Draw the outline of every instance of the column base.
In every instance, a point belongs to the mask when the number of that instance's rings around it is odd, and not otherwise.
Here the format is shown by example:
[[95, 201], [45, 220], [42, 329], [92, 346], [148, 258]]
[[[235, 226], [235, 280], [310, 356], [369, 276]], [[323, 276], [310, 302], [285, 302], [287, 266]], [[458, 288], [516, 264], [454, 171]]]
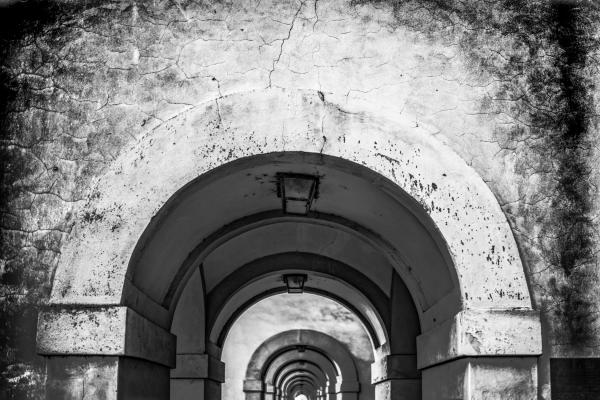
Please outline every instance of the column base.
[[336, 399], [339, 400], [358, 400], [358, 393], [354, 392], [340, 392], [336, 394]]
[[537, 400], [537, 357], [467, 357], [433, 366], [422, 371], [423, 387], [423, 400], [501, 400], [505, 399], [518, 400]]
[[169, 397], [169, 368], [155, 363], [139, 359], [114, 356], [52, 356], [47, 358], [46, 399], [75, 400], [123, 400], [136, 399], [163, 400]]
[[392, 379], [375, 384], [375, 398], [378, 400], [421, 400], [421, 379]]
[[221, 399], [221, 383], [224, 382], [224, 364], [219, 360], [208, 354], [178, 354], [176, 357], [176, 368], [171, 371], [170, 390], [171, 395], [170, 400], [188, 400]]
[[421, 374], [417, 367], [416, 355], [412, 354], [396, 354], [383, 357], [379, 361], [372, 364], [372, 382], [375, 386], [376, 400], [421, 400]]

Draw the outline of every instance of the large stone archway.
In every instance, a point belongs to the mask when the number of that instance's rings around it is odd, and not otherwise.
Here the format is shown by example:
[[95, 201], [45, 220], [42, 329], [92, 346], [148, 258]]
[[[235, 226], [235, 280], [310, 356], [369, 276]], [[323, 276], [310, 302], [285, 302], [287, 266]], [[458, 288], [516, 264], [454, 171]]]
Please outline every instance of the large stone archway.
[[[205, 377], [188, 374], [191, 359], [205, 357], [199, 349], [204, 345], [199, 342], [198, 325], [189, 322], [205, 320], [206, 348], [214, 360], [218, 359], [229, 329], [241, 314], [260, 299], [287, 291], [287, 287], [282, 281], [282, 276], [301, 273], [307, 277], [302, 291], [336, 300], [357, 316], [370, 340], [370, 353], [375, 352], [375, 370], [380, 372], [372, 377], [370, 364], [362, 365], [361, 380], [383, 392], [389, 392], [387, 381], [393, 379], [401, 380], [404, 392], [410, 386], [413, 399], [418, 400], [420, 391], [420, 375], [417, 370], [415, 337], [420, 333], [418, 316], [408, 291], [397, 273], [393, 272], [390, 278], [389, 292], [384, 292], [371, 277], [365, 275], [360, 272], [361, 265], [354, 262], [352, 267], [335, 259], [312, 253], [299, 252], [275, 253], [236, 267], [206, 294], [206, 308], [202, 311], [196, 306], [203, 301], [198, 284], [192, 280], [183, 291], [182, 300], [175, 311], [172, 332], [177, 335], [177, 368], [171, 372], [172, 394], [183, 393], [182, 387], [193, 385], [201, 387], [206, 383]], [[403, 363], [396, 365], [394, 373], [388, 373], [384, 366], [391, 359], [403, 359]], [[243, 250], [255, 247], [246, 243], [241, 248], [227, 249], [239, 255]], [[281, 244], [286, 244], [283, 235], [277, 235], [277, 241]], [[302, 244], [297, 235], [292, 237], [297, 246]], [[360, 247], [354, 243], [348, 244], [356, 250]], [[328, 347], [327, 342], [322, 342], [322, 347]], [[194, 277], [201, 275], [195, 271]]]
[[[321, 92], [270, 90], [225, 96], [192, 109], [148, 132], [135, 147], [125, 151], [93, 186], [91, 200], [79, 212], [87, 217], [73, 229], [55, 276], [51, 304], [56, 308], [40, 317], [38, 346], [57, 373], [50, 375], [49, 385], [58, 387], [67, 379], [89, 379], [89, 371], [97, 369], [93, 356], [104, 355], [103, 387], [116, 388], [121, 399], [134, 395], [140, 381], [152, 375], [154, 384], [168, 387], [169, 374], [182, 345], [198, 366], [193, 373], [202, 382], [205, 398], [218, 398], [218, 336], [212, 331], [216, 320], [205, 320], [212, 306], [203, 299], [234, 271], [264, 256], [301, 251], [332, 258], [362, 273], [390, 300], [399, 293], [392, 277], [397, 275], [410, 296], [389, 304], [414, 304], [420, 332], [416, 354], [423, 378], [458, 398], [490, 390], [481, 377], [492, 371], [502, 377], [492, 389], [493, 393], [519, 393], [526, 397], [535, 392], [535, 357], [541, 352], [538, 315], [532, 310], [526, 280], [512, 233], [492, 193], [472, 169], [447, 147], [420, 131], [362, 113], [351, 114], [326, 101]], [[285, 215], [273, 188], [276, 172], [302, 173], [320, 177], [320, 194], [311, 214], [301, 218]], [[387, 374], [416, 352], [405, 354], [393, 343], [382, 342], [386, 334], [379, 332], [383, 356], [377, 373], [389, 387], [398, 383]], [[200, 333], [177, 343], [170, 330], [178, 334], [177, 310], [182, 303], [195, 308], [197, 320], [191, 321]], [[365, 321], [390, 320], [387, 341], [402, 317], [393, 308], [387, 317], [365, 315]], [[423, 398], [436, 398], [431, 385], [424, 385]], [[79, 367], [66, 367], [58, 356], [66, 356]], [[263, 246], [239, 246], [240, 241], [270, 243]], [[506, 368], [506, 361], [518, 357], [516, 368]], [[286, 239], [277, 244], [263, 239], [275, 236]], [[321, 246], [323, 238], [331, 238], [333, 246]], [[165, 399], [164, 391], [156, 390], [153, 397]], [[379, 267], [366, 269], [366, 260]], [[235, 303], [229, 314], [245, 302]], [[235, 255], [225, 261], [223, 254]]]
[[265, 384], [265, 394], [271, 393], [274, 398], [284, 397], [293, 398], [289, 393], [290, 386], [297, 380], [307, 377], [317, 384], [316, 390], [311, 393], [302, 393], [311, 398], [325, 398], [335, 396], [335, 380], [330, 379], [323, 370], [319, 364], [308, 362], [300, 358], [299, 360], [291, 362], [279, 371], [276, 380]]

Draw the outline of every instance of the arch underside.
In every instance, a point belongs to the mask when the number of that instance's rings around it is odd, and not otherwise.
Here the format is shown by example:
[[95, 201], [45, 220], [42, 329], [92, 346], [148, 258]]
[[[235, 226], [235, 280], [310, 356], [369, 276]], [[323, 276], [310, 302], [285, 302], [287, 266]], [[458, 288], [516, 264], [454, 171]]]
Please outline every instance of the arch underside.
[[[329, 294], [358, 311], [364, 321], [369, 321], [377, 342], [384, 343], [387, 310], [382, 310], [381, 298], [390, 297], [392, 277], [396, 273], [401, 276], [416, 303], [421, 319], [427, 311], [430, 322], [447, 319], [461, 308], [459, 288], [449, 253], [442, 239], [427, 218], [407, 196], [381, 177], [374, 176], [365, 169], [334, 158], [301, 153], [287, 153], [261, 156], [228, 166], [183, 189], [176, 197], [175, 205], [168, 207], [168, 218], [159, 214], [148, 228], [131, 261], [130, 286], [134, 288], [124, 293], [134, 295], [128, 301], [133, 303], [140, 290], [172, 314], [189, 276], [197, 268], [201, 269], [207, 296], [207, 313], [210, 325], [214, 322], [225, 325], [215, 313], [223, 308], [221, 297], [243, 277], [248, 265], [257, 265], [258, 260], [283, 254], [302, 253], [331, 260], [329, 264], [288, 259], [279, 266], [279, 271], [303, 269], [314, 272], [307, 282], [308, 290]], [[290, 172], [308, 174], [319, 178], [319, 197], [313, 202], [308, 215], [289, 215], [281, 210], [281, 199], [276, 196], [277, 173]], [[260, 269], [263, 274], [271, 273], [271, 282], [266, 285], [254, 282], [236, 295], [229, 308], [233, 310], [258, 300], [258, 294], [284, 290], [282, 283], [274, 283], [276, 266]], [[344, 264], [348, 274], [338, 267], [335, 275], [355, 290], [365, 278], [372, 289], [375, 306], [366, 299], [350, 301], [349, 289], [327, 281], [325, 270]], [[222, 342], [223, 332], [210, 332], [211, 341]], [[221, 222], [212, 222], [217, 217]]]
[[209, 339], [221, 347], [231, 326], [241, 314], [257, 301], [274, 294], [286, 292], [287, 289], [281, 277], [286, 274], [307, 274], [307, 280], [304, 285], [304, 292], [318, 294], [332, 299], [340, 303], [358, 316], [368, 333], [375, 348], [386, 342], [390, 328], [390, 298], [375, 284], [367, 277], [356, 270], [331, 258], [304, 252], [290, 252], [275, 254], [254, 260], [240, 268], [208, 294], [207, 301], [208, 308], [207, 315], [208, 325], [211, 329]]

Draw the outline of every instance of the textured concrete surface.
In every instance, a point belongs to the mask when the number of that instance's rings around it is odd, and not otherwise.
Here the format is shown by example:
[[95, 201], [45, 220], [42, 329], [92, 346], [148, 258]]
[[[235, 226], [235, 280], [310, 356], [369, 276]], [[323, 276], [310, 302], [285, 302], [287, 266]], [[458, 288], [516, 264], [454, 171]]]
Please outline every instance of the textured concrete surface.
[[542, 339], [540, 322], [538, 313], [534, 311], [515, 310], [511, 311], [474, 311], [468, 310], [460, 313], [452, 320], [447, 321], [439, 327], [417, 337], [418, 367], [424, 368], [454, 359], [469, 356], [483, 356], [504, 355], [527, 356], [534, 357], [542, 354]]
[[[347, 345], [320, 331], [301, 329], [296, 329], [279, 333], [267, 339], [256, 348], [249, 361], [244, 382], [244, 391], [246, 400], [261, 399], [261, 395], [268, 398], [269, 394], [277, 392], [286, 393], [288, 398], [292, 397], [298, 382], [306, 380], [311, 383], [311, 390], [303, 393], [312, 393], [310, 398], [314, 398], [321, 393], [334, 393], [343, 398], [369, 398], [372, 390], [365, 390], [363, 396], [360, 395], [361, 388], [371, 383], [358, 380], [357, 369], [354, 358], [348, 350]], [[324, 373], [328, 368], [332, 370], [330, 374]], [[307, 367], [309, 360], [314, 368]]]
[[[461, 294], [468, 306], [488, 308], [501, 302], [511, 308], [532, 305], [542, 313], [544, 337], [540, 377], [543, 398], [550, 397], [548, 357], [598, 356], [598, 213], [599, 161], [598, 110], [598, 8], [594, 1], [471, 2], [422, 0], [362, 2], [327, 1], [285, 2], [166, 2], [54, 1], [32, 4], [7, 0], [1, 12], [2, 150], [2, 311], [8, 324], [2, 328], [2, 379], [9, 396], [39, 396], [45, 375], [34, 350], [37, 310], [48, 302], [54, 280], [53, 301], [118, 305], [132, 246], [159, 207], [180, 187], [209, 168], [241, 156], [271, 150], [303, 149], [361, 160], [398, 183], [417, 198], [443, 231], [461, 272]], [[313, 118], [289, 125], [282, 122], [306, 106], [305, 99], [314, 102]], [[482, 236], [480, 228], [492, 229], [507, 220], [512, 229], [493, 239]], [[165, 173], [175, 166], [181, 169], [174, 181]], [[432, 141], [442, 151], [429, 153], [425, 150]], [[293, 93], [286, 102], [271, 93]], [[239, 133], [260, 127], [264, 134]], [[481, 186], [491, 192], [480, 202]], [[375, 139], [382, 125], [389, 133]], [[455, 161], [467, 165], [457, 172]], [[354, 156], [369, 151], [372, 158]], [[513, 280], [523, 272], [526, 279]]]
[[112, 307], [92, 311], [85, 309], [46, 311], [40, 315], [37, 332], [38, 353], [55, 356], [82, 355], [111, 355], [137, 357], [171, 367], [175, 367], [175, 336], [140, 316], [132, 310], [125, 307]]

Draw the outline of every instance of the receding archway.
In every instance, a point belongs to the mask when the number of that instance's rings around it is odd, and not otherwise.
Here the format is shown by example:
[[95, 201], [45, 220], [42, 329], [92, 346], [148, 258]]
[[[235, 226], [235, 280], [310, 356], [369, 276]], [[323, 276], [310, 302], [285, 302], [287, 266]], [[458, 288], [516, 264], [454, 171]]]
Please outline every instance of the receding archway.
[[[357, 394], [360, 389], [356, 367], [353, 357], [345, 346], [331, 336], [312, 330], [294, 330], [280, 333], [271, 337], [261, 344], [254, 352], [248, 364], [244, 386], [247, 400], [264, 399], [266, 394], [270, 395], [280, 392], [286, 392], [285, 387], [286, 380], [295, 376], [284, 374], [288, 373], [295, 373], [299, 376], [313, 375], [315, 382], [320, 383], [317, 387], [321, 392], [335, 395], [342, 399], [358, 399]], [[303, 363], [316, 366], [316, 370], [301, 364], [296, 367], [295, 363]]]
[[[397, 274], [393, 273], [390, 291], [394, 296], [389, 296], [378, 289], [373, 282], [350, 267], [332, 259], [307, 253], [294, 253], [277, 254], [261, 258], [238, 268], [223, 280], [224, 285], [218, 285], [208, 294], [205, 313], [207, 320], [206, 336], [213, 349], [221, 349], [226, 335], [233, 323], [248, 307], [261, 299], [288, 290], [282, 279], [286, 274], [305, 274], [304, 292], [332, 298], [342, 304], [361, 321], [370, 342], [371, 352], [375, 352], [376, 371], [384, 371], [389, 357], [400, 353], [406, 362], [397, 370], [402, 372], [405, 385], [411, 384], [419, 389], [420, 376], [416, 363], [416, 338], [419, 333], [418, 317], [408, 291]], [[194, 338], [195, 326], [188, 321], [201, 318], [195, 305], [200, 299], [196, 283], [191, 285], [184, 292], [182, 305], [176, 309], [173, 332], [182, 338]], [[178, 358], [184, 359], [194, 351], [194, 343], [178, 342]], [[380, 384], [392, 378], [385, 373], [373, 379], [369, 370], [365, 385]], [[173, 376], [176, 380], [173, 384], [180, 384], [181, 375], [176, 369]], [[197, 301], [187, 301], [190, 296], [196, 296]], [[418, 399], [418, 391], [414, 391], [412, 399]], [[371, 369], [368, 363], [365, 368]]]
[[[371, 366], [374, 360], [374, 351], [369, 334], [355, 314], [341, 304], [321, 295], [305, 292], [301, 294], [294, 293], [290, 294], [286, 293], [273, 295], [259, 301], [237, 318], [231, 329], [223, 346], [222, 360], [225, 364], [226, 379], [222, 386], [222, 397], [231, 400], [244, 400], [243, 386], [247, 375], [247, 366], [258, 348], [271, 338], [283, 332], [303, 330], [317, 331], [334, 338], [346, 347], [354, 360], [358, 380], [361, 384], [361, 400], [374, 400], [374, 387], [371, 382]], [[335, 391], [338, 372], [335, 365], [323, 355], [325, 350], [301, 346], [296, 346], [278, 354], [269, 364], [263, 379], [265, 392], [269, 393], [283, 386], [283, 379], [300, 370], [309, 370], [316, 376], [325, 377], [331, 391]]]
[[[337, 240], [338, 247], [320, 249], [317, 253], [349, 264], [376, 263], [378, 268], [358, 268], [388, 293], [391, 271], [396, 271], [407, 286], [418, 308], [422, 324], [427, 327], [453, 316], [461, 307], [461, 295], [451, 256], [439, 232], [423, 209], [395, 185], [367, 169], [340, 159], [315, 154], [289, 153], [257, 156], [230, 163], [198, 178], [177, 193], [172, 204], [165, 205], [165, 213], [157, 215], [138, 243], [131, 259], [124, 301], [139, 302], [140, 290], [172, 314], [189, 275], [196, 266], [202, 265], [209, 293], [234, 268], [261, 256], [292, 251], [314, 251], [323, 240]], [[314, 202], [308, 215], [300, 217], [282, 213], [281, 200], [275, 193], [277, 172], [293, 171], [319, 177], [319, 198]], [[214, 209], [214, 201], [222, 202], [227, 206], [222, 212]], [[260, 250], [246, 243], [261, 243]], [[282, 241], [272, 242], [268, 237], [279, 237]]]
[[[414, 340], [400, 345], [389, 340], [379, 343], [383, 355], [378, 375], [385, 382], [392, 365], [418, 364], [428, 381], [444, 375], [452, 361], [466, 357], [533, 356], [539, 352], [539, 323], [532, 309], [522, 268], [510, 229], [491, 192], [476, 174], [450, 150], [430, 137], [414, 136], [408, 131], [367, 115], [347, 115], [323, 101], [317, 93], [271, 90], [264, 93], [240, 94], [219, 100], [221, 106], [229, 107], [233, 120], [212, 124], [220, 116], [212, 104], [203, 105], [160, 127], [130, 151], [123, 153], [96, 183], [92, 200], [80, 211], [103, 217], [88, 219], [75, 227], [71, 240], [67, 240], [52, 290], [52, 304], [67, 308], [41, 315], [38, 344], [41, 354], [85, 357], [96, 354], [137, 359], [149, 373], [168, 379], [168, 368], [177, 365], [176, 374], [182, 379], [201, 379], [206, 394], [218, 392], [220, 351], [213, 327], [228, 325], [204, 318], [215, 308], [209, 293], [238, 269], [266, 256], [298, 252], [327, 257], [362, 273], [394, 304], [412, 304], [420, 324], [418, 352], [401, 353], [396, 346], [415, 346]], [[319, 178], [319, 196], [306, 216], [290, 216], [283, 211], [275, 187], [278, 172], [310, 175]], [[175, 358], [175, 341], [169, 330], [179, 335], [178, 309], [185, 303], [196, 307], [198, 334], [177, 343], [178, 350], [187, 349], [179, 358], [205, 365], [208, 372], [183, 372]], [[391, 307], [386, 326], [385, 317], [370, 314], [366, 306], [363, 319], [393, 331], [404, 317]], [[232, 314], [227, 305], [245, 296], [232, 296], [216, 315]], [[101, 336], [95, 327], [100, 322], [111, 325], [110, 335]], [[265, 247], [239, 246], [238, 242], [252, 243], [262, 238]], [[457, 375], [473, 371], [468, 363], [457, 367]], [[245, 118], [252, 114], [262, 115], [267, 108], [273, 118]], [[283, 125], [302, 131], [285, 129], [281, 136], [271, 134]], [[196, 130], [216, 130], [214, 135], [196, 135]], [[124, 224], [121, 214], [127, 215], [128, 223]], [[231, 254], [227, 261], [219, 254]]]
[[281, 277], [286, 274], [295, 273], [309, 274], [303, 288], [305, 292], [323, 295], [339, 302], [354, 312], [362, 321], [376, 348], [388, 342], [388, 333], [391, 327], [389, 297], [370, 279], [359, 271], [337, 260], [316, 254], [300, 252], [291, 252], [275, 254], [260, 258], [241, 266], [232, 274], [223, 279], [222, 283], [211, 291], [207, 301], [210, 306], [207, 312], [207, 319], [210, 327], [209, 340], [221, 346], [229, 328], [238, 315], [255, 302], [267, 296], [287, 291], [287, 287], [283, 284]]

